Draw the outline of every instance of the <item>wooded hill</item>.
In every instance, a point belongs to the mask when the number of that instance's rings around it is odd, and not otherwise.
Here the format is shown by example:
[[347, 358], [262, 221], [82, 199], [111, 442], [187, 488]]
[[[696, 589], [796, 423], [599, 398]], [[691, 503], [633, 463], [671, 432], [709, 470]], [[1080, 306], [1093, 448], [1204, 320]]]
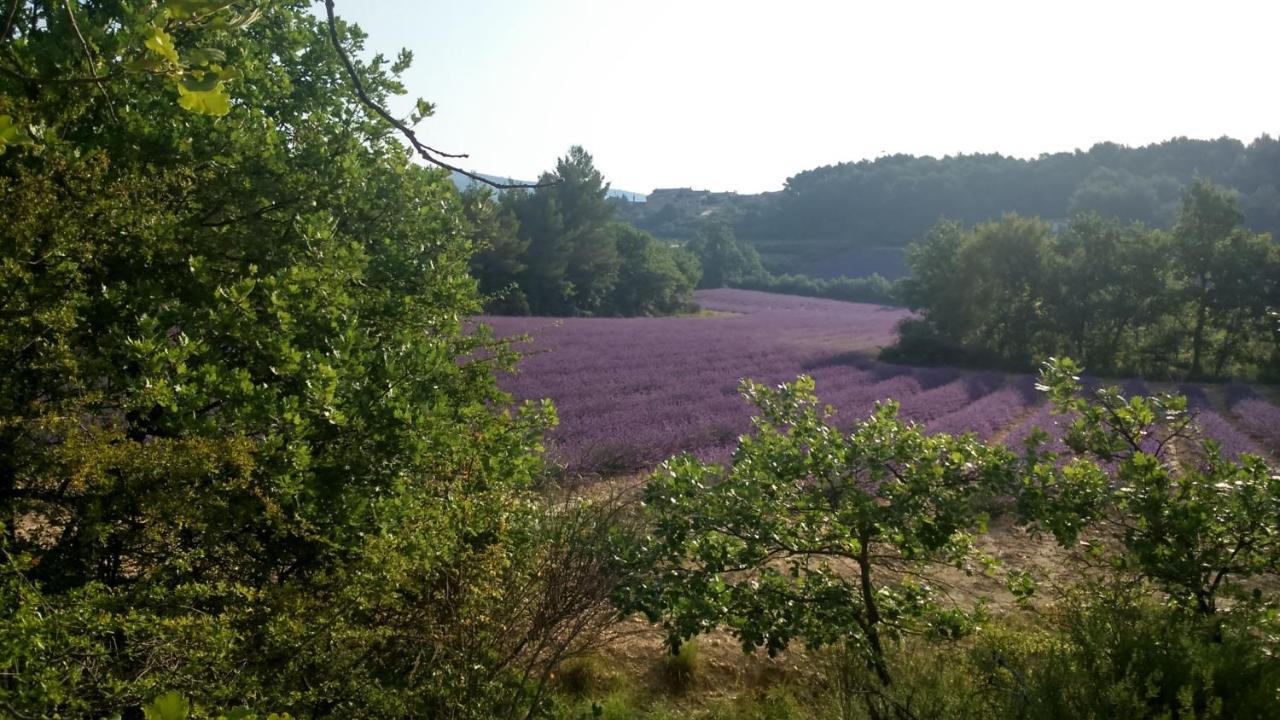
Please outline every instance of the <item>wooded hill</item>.
[[[857, 276], [876, 271], [887, 276], [896, 275], [893, 251], [867, 254], [866, 248], [900, 248], [918, 238], [942, 217], [972, 224], [1013, 212], [1056, 222], [1086, 211], [1167, 228], [1175, 219], [1182, 190], [1197, 177], [1237, 190], [1240, 208], [1250, 230], [1280, 234], [1280, 141], [1266, 134], [1248, 144], [1228, 137], [1211, 140], [1178, 138], [1137, 148], [1102, 142], [1085, 151], [1053, 153], [1027, 160], [992, 153], [941, 157], [896, 155], [805, 170], [788, 179], [782, 191], [753, 195], [694, 192], [680, 202], [634, 204], [619, 202], [618, 218], [663, 238], [691, 238], [701, 218], [714, 215], [730, 223], [737, 235], [754, 243], [770, 271]], [[871, 258], [877, 267], [866, 269]]]

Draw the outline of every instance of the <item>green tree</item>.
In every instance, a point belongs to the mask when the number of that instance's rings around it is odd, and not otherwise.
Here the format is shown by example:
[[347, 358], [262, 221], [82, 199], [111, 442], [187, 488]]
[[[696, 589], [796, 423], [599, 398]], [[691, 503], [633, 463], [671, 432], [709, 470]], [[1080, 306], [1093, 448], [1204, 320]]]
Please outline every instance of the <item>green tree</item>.
[[477, 280], [488, 311], [522, 316], [529, 314], [528, 301], [517, 283], [525, 268], [523, 257], [529, 246], [529, 241], [520, 235], [518, 221], [508, 205], [501, 203], [491, 190], [477, 185], [473, 185], [461, 192], [462, 207], [467, 217], [471, 244], [474, 252], [471, 258], [471, 272]]
[[[912, 276], [902, 282], [901, 297], [922, 315], [920, 329], [939, 338], [941, 344], [961, 348], [974, 360], [1010, 367], [1024, 367], [1033, 362], [1045, 320], [1041, 297], [1045, 283], [1043, 267], [1050, 234], [1048, 225], [1038, 220], [1007, 215], [999, 221], [983, 223], [966, 232], [960, 224], [943, 221], [907, 251]], [[909, 333], [914, 338], [919, 331], [913, 324]]]
[[712, 288], [731, 286], [744, 282], [758, 280], [767, 276], [757, 251], [749, 244], [738, 240], [726, 223], [714, 219], [703, 222], [699, 227], [696, 236], [686, 245], [686, 249], [697, 258], [702, 269], [702, 279], [699, 287]]
[[696, 259], [681, 249], [662, 244], [647, 233], [626, 225], [615, 224], [611, 226], [620, 260], [619, 276], [613, 289], [609, 307], [613, 313], [624, 316], [647, 315], [667, 315], [689, 308], [692, 304], [691, 294], [700, 277], [700, 271]]
[[1102, 166], [1089, 175], [1072, 194], [1068, 202], [1067, 211], [1069, 216], [1087, 213], [1095, 213], [1103, 217], [1140, 222], [1153, 225], [1161, 224], [1163, 207], [1158, 193], [1156, 180], [1139, 177], [1126, 170], [1116, 171]]
[[1246, 230], [1233, 192], [1198, 179], [1186, 191], [1181, 212], [1173, 230], [1175, 266], [1178, 279], [1182, 282], [1191, 319], [1189, 343], [1192, 348], [1188, 376], [1195, 378], [1221, 374], [1236, 357], [1251, 330], [1257, 329], [1264, 321], [1270, 286], [1276, 282], [1276, 248], [1269, 236], [1252, 234]]
[[974, 228], [960, 249], [957, 272], [961, 278], [968, 278], [967, 302], [978, 312], [990, 309], [964, 336], [964, 342], [972, 346], [986, 348], [999, 363], [1013, 367], [1024, 367], [1036, 361], [1036, 343], [1045, 318], [1039, 299], [1044, 283], [1045, 250], [1050, 238], [1049, 225], [1039, 220], [1007, 215], [999, 221], [980, 224]]
[[[1052, 718], [1090, 708], [1145, 717], [1214, 709], [1263, 716], [1275, 705], [1274, 676], [1275, 583], [1280, 572], [1280, 476], [1258, 456], [1229, 460], [1199, 430], [1182, 397], [1123, 397], [1114, 387], [1085, 396], [1071, 360], [1047, 362], [1039, 384], [1059, 411], [1070, 416], [1063, 453], [1047, 450], [1045, 432], [1032, 433], [1019, 457], [969, 436], [928, 435], [897, 418], [894, 404], [882, 405], [844, 435], [819, 412], [811, 378], [769, 389], [747, 381], [743, 389], [758, 407], [754, 433], [743, 437], [728, 468], [684, 456], [671, 460], [646, 482], [643, 507], [649, 530], [626, 549], [635, 572], [618, 597], [623, 607], [662, 621], [671, 646], [721, 627], [736, 635], [745, 650], [779, 651], [800, 640], [810, 647], [841, 644], [867, 664], [872, 680], [841, 666], [839, 678], [873, 717], [919, 717], [919, 707], [940, 702], [932, 693], [968, 686], [947, 672], [923, 679], [907, 664], [895, 664], [895, 646], [909, 634], [948, 639], [970, 628], [971, 608], [939, 601], [935, 567], [973, 561], [973, 533], [984, 531], [982, 509], [995, 498], [1014, 499], [1017, 518], [1028, 529], [1049, 531], [1065, 548], [1080, 549], [1063, 608], [1036, 613], [1036, 631], [988, 618], [980, 639], [958, 673], [979, 670], [985, 683], [974, 699], [975, 718], [1013, 713]], [[1035, 591], [1034, 581], [1021, 572], [1007, 576], [1020, 597]]]
[[811, 378], [772, 388], [746, 382], [742, 392], [756, 405], [755, 434], [742, 438], [729, 468], [708, 464], [687, 455], [669, 461], [647, 481], [644, 492], [646, 514], [652, 529], [630, 552], [636, 573], [620, 596], [625, 608], [662, 620], [673, 649], [692, 637], [724, 626], [749, 650], [764, 647], [772, 654], [801, 639], [810, 647], [839, 644], [858, 653], [879, 680], [865, 697], [873, 717], [892, 713], [893, 704], [882, 698], [895, 680], [887, 655], [888, 644], [906, 633], [957, 634], [967, 627], [966, 609], [940, 602], [921, 573], [932, 564], [964, 565], [974, 557], [970, 534], [982, 527], [981, 502], [1007, 483], [1014, 457], [1002, 448], [987, 447], [970, 436], [926, 435], [920, 427], [899, 419], [895, 403], [882, 404], [847, 435], [838, 430], [818, 405]]
[[607, 201], [608, 186], [587, 152], [576, 146], [559, 161], [555, 173], [546, 173], [533, 191], [505, 192], [496, 208], [487, 190], [463, 192], [464, 204], [472, 221], [474, 241], [481, 246], [471, 265], [492, 311], [511, 314], [586, 315], [665, 315], [690, 307], [692, 289], [701, 275], [696, 257], [658, 242], [646, 233], [611, 221], [617, 203]]
[[1224, 457], [1217, 443], [1200, 431], [1182, 396], [1125, 397], [1115, 388], [1104, 388], [1087, 400], [1081, 391], [1076, 364], [1068, 359], [1047, 362], [1040, 382], [1058, 411], [1071, 417], [1064, 441], [1075, 457], [1063, 464], [1058, 455], [1033, 448], [1016, 494], [1022, 516], [1050, 530], [1068, 548], [1086, 536], [1093, 556], [1108, 558], [1113, 569], [1151, 583], [1184, 609], [1208, 618], [1222, 611], [1249, 612], [1275, 609], [1275, 595], [1250, 582], [1263, 577], [1273, 581], [1280, 572], [1280, 477], [1262, 458], [1246, 454], [1233, 462]]
[[964, 327], [970, 322], [962, 314], [970, 307], [964, 299], [965, 286], [957, 271], [960, 250], [965, 240], [965, 227], [956, 221], [939, 221], [922, 238], [908, 246], [905, 257], [911, 273], [900, 282], [899, 294], [908, 307], [915, 311], [942, 336], [962, 336]]
[[[1095, 372], [1118, 372], [1141, 353], [1133, 336], [1136, 329], [1158, 325], [1176, 299], [1171, 291], [1169, 236], [1164, 232], [1152, 232], [1140, 224], [1104, 219], [1092, 213], [1079, 216], [1053, 238], [1047, 251], [1043, 294], [1044, 314], [1052, 335], [1043, 339], [1041, 352], [1045, 355], [1071, 355]], [[1150, 368], [1156, 375], [1163, 369]]]
[[594, 166], [592, 156], [576, 145], [557, 163], [556, 172], [542, 175], [539, 188], [529, 193], [512, 195], [510, 201], [519, 220], [522, 235], [529, 243], [521, 284], [535, 313], [559, 315], [597, 313], [602, 309], [616, 280], [620, 260], [609, 228], [614, 208], [607, 200], [608, 185]]
[[906, 251], [912, 274], [900, 282], [899, 295], [918, 315], [902, 324], [898, 345], [886, 351], [888, 357], [907, 361], [981, 364], [1028, 370], [1044, 358], [1068, 354], [1081, 358], [1094, 373], [1139, 373], [1148, 378], [1171, 377], [1268, 378], [1277, 346], [1266, 313], [1276, 302], [1280, 273], [1277, 246], [1269, 236], [1244, 229], [1230, 193], [1200, 182], [1188, 190], [1178, 224], [1169, 232], [1090, 214], [1080, 215], [1055, 233], [1043, 222], [1011, 216], [967, 229], [951, 220], [942, 222]]

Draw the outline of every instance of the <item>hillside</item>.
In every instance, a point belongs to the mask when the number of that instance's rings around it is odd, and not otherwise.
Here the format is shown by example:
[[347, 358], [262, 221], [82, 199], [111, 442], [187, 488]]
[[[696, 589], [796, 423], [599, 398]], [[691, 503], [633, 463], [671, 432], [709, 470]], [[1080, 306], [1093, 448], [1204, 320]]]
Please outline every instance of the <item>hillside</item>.
[[[1228, 137], [1211, 140], [1179, 138], [1138, 148], [1102, 142], [1086, 150], [1045, 154], [1030, 160], [995, 154], [958, 155], [942, 157], [897, 155], [814, 168], [790, 177], [781, 192], [751, 195], [692, 190], [664, 190], [645, 205], [620, 206], [620, 218], [663, 238], [688, 239], [701, 219], [713, 215], [729, 222], [737, 235], [755, 244], [769, 270], [828, 276], [862, 276], [875, 272], [891, 276], [897, 262], [885, 248], [901, 248], [920, 236], [941, 217], [975, 223], [1011, 212], [1057, 221], [1084, 211], [1165, 228], [1172, 222], [1182, 190], [1197, 176], [1234, 189], [1250, 229], [1280, 235], [1280, 141], [1265, 135], [1248, 144]], [[877, 249], [869, 256], [852, 250]]]

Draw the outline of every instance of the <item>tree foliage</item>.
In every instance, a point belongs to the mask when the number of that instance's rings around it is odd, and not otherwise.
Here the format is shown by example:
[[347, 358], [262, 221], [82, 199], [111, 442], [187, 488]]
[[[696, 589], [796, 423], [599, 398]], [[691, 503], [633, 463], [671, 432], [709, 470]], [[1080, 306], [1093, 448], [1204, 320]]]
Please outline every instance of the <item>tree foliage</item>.
[[[636, 571], [624, 596], [625, 607], [662, 620], [672, 646], [718, 627], [726, 627], [747, 650], [764, 647], [772, 654], [801, 639], [810, 647], [843, 644], [860, 653], [885, 688], [893, 683], [885, 646], [905, 633], [958, 634], [969, 625], [966, 609], [940, 602], [923, 573], [932, 563], [966, 567], [973, 559], [972, 534], [983, 527], [982, 501], [1007, 484], [1014, 457], [1004, 449], [985, 446], [971, 436], [926, 435], [920, 427], [897, 418], [897, 404], [886, 403], [844, 435], [818, 406], [811, 378], [773, 388], [745, 382], [742, 393], [756, 405], [755, 434], [742, 437], [728, 469], [686, 455], [672, 460], [650, 478], [643, 496], [653, 531], [632, 553]], [[869, 697], [873, 711], [881, 705]]]
[[752, 246], [737, 239], [728, 224], [713, 219], [703, 222], [694, 238], [686, 244], [686, 249], [697, 258], [702, 268], [702, 277], [700, 287], [711, 288], [728, 287], [766, 279], [768, 275], [762, 266], [759, 254]]
[[1210, 617], [1226, 606], [1237, 611], [1257, 611], [1259, 603], [1273, 610], [1275, 598], [1263, 602], [1263, 590], [1252, 581], [1280, 575], [1280, 477], [1261, 457], [1246, 455], [1234, 461], [1223, 456], [1216, 442], [1199, 431], [1183, 396], [1125, 397], [1115, 388], [1104, 388], [1085, 400], [1077, 374], [1080, 369], [1070, 360], [1048, 361], [1040, 381], [1058, 411], [1071, 417], [1064, 441], [1074, 456], [1064, 465], [1058, 455], [1032, 446], [1017, 495], [1023, 515], [1051, 531], [1064, 545], [1073, 546], [1088, 527], [1091, 555], [1109, 557], [1112, 568], [1151, 583], [1183, 609]]
[[1075, 355], [1096, 373], [1138, 373], [1147, 377], [1276, 379], [1280, 354], [1268, 314], [1280, 285], [1280, 247], [1267, 235], [1246, 231], [1233, 194], [1199, 180], [1187, 189], [1175, 226], [1168, 232], [1088, 215], [1079, 216], [1055, 234], [1047, 223], [1011, 215], [967, 229], [955, 222], [942, 222], [907, 251], [913, 276], [902, 280], [900, 297], [921, 316], [904, 326], [903, 341], [889, 355], [903, 359], [986, 364], [1028, 370], [1049, 356]]
[[668, 315], [692, 309], [691, 295], [700, 280], [701, 268], [696, 257], [682, 249], [656, 240], [649, 234], [626, 225], [616, 224], [609, 226], [620, 257], [619, 274], [610, 297], [609, 306], [613, 314], [624, 316], [645, 316]]
[[619, 262], [616, 246], [606, 232], [612, 217], [612, 208], [606, 201], [608, 185], [594, 165], [592, 157], [581, 147], [573, 147], [569, 154], [558, 161], [555, 173], [545, 173], [539, 181], [543, 186], [529, 193], [510, 195], [510, 206], [518, 220], [521, 234], [529, 243], [519, 281], [535, 313], [556, 315], [591, 314], [601, 309], [616, 280]]
[[[176, 689], [201, 708], [243, 705], [320, 717], [485, 717], [516, 712], [533, 701], [524, 688], [545, 678], [547, 656], [575, 640], [556, 619], [576, 609], [542, 605], [560, 545], [544, 540], [548, 521], [530, 486], [541, 470], [540, 436], [555, 416], [543, 405], [511, 412], [491, 373], [515, 357], [484, 330], [463, 327], [482, 307], [470, 270], [470, 244], [495, 225], [469, 200], [474, 225], [444, 173], [413, 164], [398, 138], [355, 97], [325, 29], [306, 2], [220, 3], [177, 1], [155, 3], [16, 3], [0, 47], [0, 111], [7, 117], [0, 171], [4, 236], [0, 252], [0, 510], [0, 712], [17, 715], [107, 716]], [[360, 64], [365, 90], [380, 102], [401, 90], [409, 55]], [[358, 28], [342, 24], [339, 37], [357, 58], [364, 39]]]
[[[2, 42], [17, 50], [0, 59], [0, 67], [9, 82], [19, 85], [28, 94], [95, 95], [113, 118], [117, 117], [115, 91], [123, 82], [144, 79], [169, 83], [170, 98], [187, 111], [212, 116], [224, 116], [232, 109], [228, 85], [244, 76], [237, 60], [213, 38], [242, 31], [263, 17], [257, 3], [226, 0], [165, 0], [161, 2], [132, 3], [121, 9], [106, 3], [65, 3], [15, 0], [6, 6]], [[30, 142], [31, 135], [15, 130], [0, 134], [0, 146]], [[29, 116], [27, 121], [45, 131], [44, 117]]]
[[474, 185], [461, 192], [462, 204], [468, 219], [472, 246], [471, 271], [476, 279], [488, 310], [502, 314], [527, 315], [530, 311], [527, 295], [515, 282], [526, 268], [523, 258], [530, 245], [529, 239], [521, 236], [519, 224], [515, 216], [490, 189]]
[[1210, 140], [1179, 138], [1134, 148], [1104, 141], [1081, 151], [1046, 153], [1029, 160], [993, 154], [962, 154], [939, 157], [898, 154], [813, 168], [788, 178], [782, 191], [757, 194], [705, 193], [703, 203], [618, 203], [620, 218], [665, 239], [692, 240], [706, 215], [726, 223], [760, 252], [767, 269], [778, 274], [816, 274], [837, 264], [834, 274], [863, 276], [871, 274], [861, 266], [870, 259], [853, 251], [861, 249], [887, 250], [907, 247], [945, 217], [970, 226], [997, 220], [1008, 212], [1062, 223], [1080, 214], [1097, 213], [1101, 218], [1168, 229], [1176, 222], [1181, 195], [1198, 177], [1235, 190], [1247, 229], [1280, 235], [1280, 140], [1265, 134], [1249, 143], [1226, 137]]
[[1273, 188], [1280, 185], [1275, 159], [1280, 150], [1280, 140], [1264, 135], [1248, 144], [1234, 139], [1197, 140], [1178, 138], [1137, 148], [1102, 142], [1086, 150], [1046, 154], [1030, 160], [994, 155], [959, 155], [940, 158], [898, 155], [813, 169], [789, 178], [786, 189], [759, 214], [760, 232], [795, 238], [838, 238], [848, 245], [904, 245], [920, 235], [941, 216], [973, 224], [1011, 213], [1063, 220], [1078, 211], [1095, 211], [1104, 217], [1168, 227], [1175, 221], [1180, 194], [1198, 177], [1236, 189], [1247, 209], [1247, 226], [1257, 231], [1280, 232], [1280, 227], [1271, 223]]
[[528, 192], [507, 192], [495, 203], [488, 191], [467, 190], [463, 200], [476, 222], [479, 250], [472, 267], [487, 297], [488, 311], [504, 314], [571, 315], [667, 315], [693, 307], [691, 293], [701, 274], [696, 260], [683, 251], [660, 243], [646, 233], [613, 222], [614, 205], [606, 201], [608, 185], [586, 151], [576, 146], [558, 162], [556, 172], [543, 174], [536, 189]]

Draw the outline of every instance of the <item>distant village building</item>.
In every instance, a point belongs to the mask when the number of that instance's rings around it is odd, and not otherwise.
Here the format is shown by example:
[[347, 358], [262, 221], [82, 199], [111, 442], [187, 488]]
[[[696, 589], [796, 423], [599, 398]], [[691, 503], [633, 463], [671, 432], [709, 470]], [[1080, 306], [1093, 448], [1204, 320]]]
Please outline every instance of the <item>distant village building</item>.
[[695, 190], [691, 188], [660, 188], [652, 191], [647, 198], [647, 204], [651, 210], [660, 210], [670, 206], [675, 212], [695, 214], [705, 214], [715, 211], [719, 205], [737, 200], [738, 192], [714, 192], [706, 190]]

